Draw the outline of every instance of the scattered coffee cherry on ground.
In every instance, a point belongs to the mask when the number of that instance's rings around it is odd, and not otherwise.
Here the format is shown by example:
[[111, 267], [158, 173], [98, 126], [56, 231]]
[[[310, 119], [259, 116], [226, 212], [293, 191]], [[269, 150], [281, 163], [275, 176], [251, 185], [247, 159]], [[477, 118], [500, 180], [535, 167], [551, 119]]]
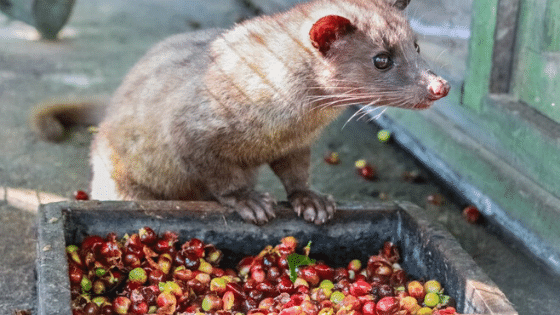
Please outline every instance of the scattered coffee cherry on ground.
[[371, 165], [367, 163], [367, 161], [363, 159], [360, 159], [355, 162], [355, 166], [358, 174], [362, 177], [367, 180], [374, 180], [376, 177], [376, 172], [375, 168]]
[[473, 206], [474, 205], [469, 205], [463, 209], [462, 214], [466, 221], [472, 224], [475, 224], [479, 222], [481, 218], [481, 214], [477, 207]]
[[390, 131], [383, 129], [379, 131], [378, 130], [377, 136], [378, 140], [383, 143], [386, 143], [390, 141], [391, 137], [391, 135]]
[[327, 164], [336, 165], [340, 163], [341, 162], [340, 159], [339, 154], [336, 152], [329, 152], [325, 155], [324, 160]]

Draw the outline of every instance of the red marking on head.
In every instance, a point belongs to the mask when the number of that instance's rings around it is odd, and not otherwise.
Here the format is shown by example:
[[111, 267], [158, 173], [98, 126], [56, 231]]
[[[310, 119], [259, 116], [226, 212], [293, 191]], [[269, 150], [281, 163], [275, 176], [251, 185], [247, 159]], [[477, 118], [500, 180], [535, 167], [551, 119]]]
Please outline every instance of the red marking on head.
[[312, 27], [309, 33], [312, 45], [320, 51], [324, 55], [330, 48], [332, 43], [341, 37], [352, 32], [356, 29], [349, 20], [343, 17], [335, 15], [328, 15], [318, 20]]

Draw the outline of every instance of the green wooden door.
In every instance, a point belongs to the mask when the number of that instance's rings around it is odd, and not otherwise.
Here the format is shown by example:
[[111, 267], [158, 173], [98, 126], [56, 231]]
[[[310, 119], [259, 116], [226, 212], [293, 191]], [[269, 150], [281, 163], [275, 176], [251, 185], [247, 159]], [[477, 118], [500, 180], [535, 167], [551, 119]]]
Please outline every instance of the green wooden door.
[[560, 123], [560, 0], [523, 0], [519, 12], [517, 46], [516, 52], [517, 61], [514, 66], [513, 93], [517, 98], [549, 118]]

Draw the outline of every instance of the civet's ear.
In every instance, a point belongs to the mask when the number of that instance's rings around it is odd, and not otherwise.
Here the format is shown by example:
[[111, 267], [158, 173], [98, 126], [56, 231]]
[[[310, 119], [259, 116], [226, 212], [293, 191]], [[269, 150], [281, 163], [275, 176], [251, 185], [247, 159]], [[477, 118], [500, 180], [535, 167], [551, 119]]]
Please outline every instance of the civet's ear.
[[327, 53], [331, 46], [335, 41], [348, 34], [353, 32], [356, 28], [347, 18], [335, 15], [328, 15], [318, 20], [312, 27], [309, 33], [312, 45], [320, 51], [324, 55]]
[[390, 1], [394, 1], [393, 4], [394, 7], [400, 10], [404, 10], [409, 4], [411, 0], [392, 0]]

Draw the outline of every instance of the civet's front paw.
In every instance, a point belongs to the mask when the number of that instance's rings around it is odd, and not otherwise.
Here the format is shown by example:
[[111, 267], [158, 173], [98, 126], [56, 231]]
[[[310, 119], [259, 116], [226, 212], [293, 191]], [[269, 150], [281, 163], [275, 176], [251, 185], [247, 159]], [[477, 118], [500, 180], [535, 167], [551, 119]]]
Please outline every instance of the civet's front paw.
[[247, 222], [258, 225], [262, 225], [268, 222], [270, 219], [275, 218], [274, 205], [276, 204], [276, 200], [268, 193], [261, 193], [254, 191], [250, 191], [229, 196], [225, 198], [220, 198], [220, 202], [234, 210]]
[[299, 216], [303, 216], [304, 220], [319, 225], [323, 224], [332, 218], [336, 209], [336, 204], [333, 197], [330, 195], [322, 195], [309, 190], [297, 191], [291, 194], [288, 198], [294, 210]]

